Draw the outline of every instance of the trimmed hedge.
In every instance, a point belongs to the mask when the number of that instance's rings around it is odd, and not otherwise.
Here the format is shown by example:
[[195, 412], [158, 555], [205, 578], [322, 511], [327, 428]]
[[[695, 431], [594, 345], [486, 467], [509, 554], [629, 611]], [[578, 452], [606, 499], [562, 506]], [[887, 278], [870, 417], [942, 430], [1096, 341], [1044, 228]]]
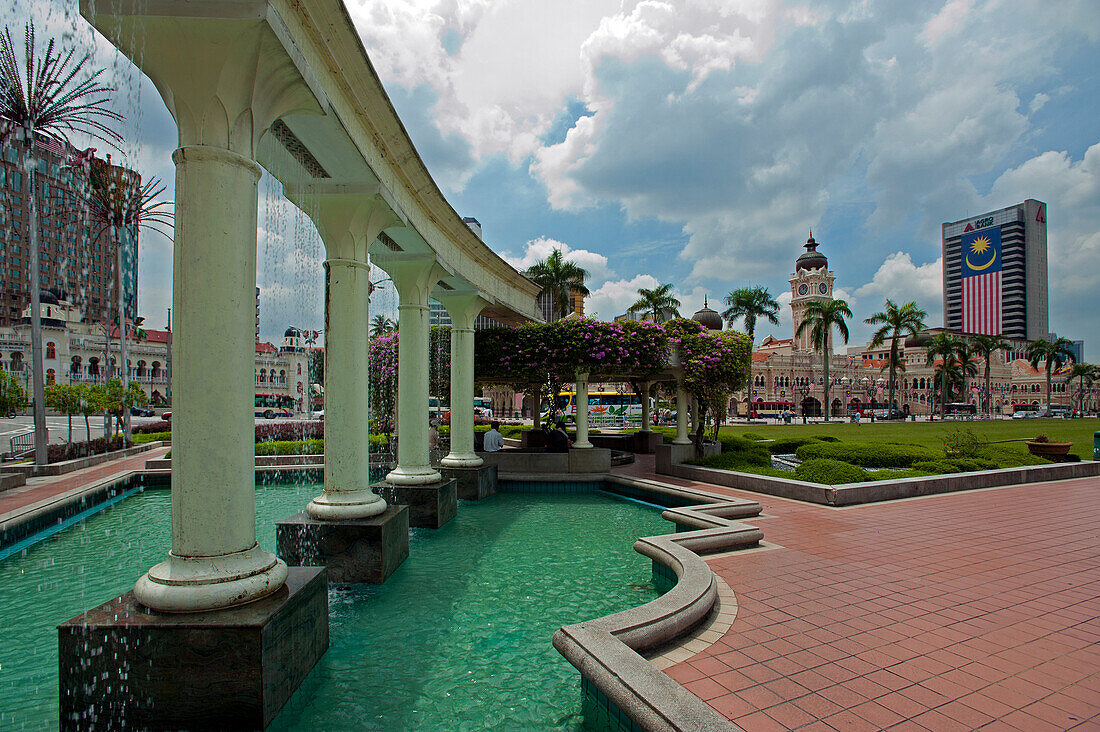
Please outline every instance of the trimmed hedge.
[[761, 449], [757, 451], [742, 451], [726, 452], [698, 460], [684, 461], [688, 464], [731, 471], [744, 472], [775, 477], [783, 477], [790, 478], [792, 474], [771, 467], [770, 454], [765, 450]]
[[[305, 455], [315, 455], [324, 453], [324, 439], [311, 439], [309, 440], [283, 441], [271, 441], [256, 443], [255, 448], [255, 455], [260, 456]], [[388, 446], [388, 441], [385, 435], [377, 435], [371, 434], [369, 438], [369, 445], [371, 450], [382, 450]]]
[[997, 463], [987, 459], [979, 458], [952, 458], [932, 461], [916, 461], [910, 466], [913, 470], [926, 472], [932, 474], [943, 474], [968, 472], [993, 469], [997, 467]]
[[796, 468], [795, 475], [801, 480], [830, 485], [849, 483], [862, 482], [868, 479], [868, 472], [859, 467], [839, 460], [823, 458], [816, 458], [805, 461]]
[[756, 441], [760, 441], [766, 439], [766, 438], [758, 433], [752, 432], [745, 432], [741, 435], [746, 439]]
[[135, 435], [139, 434], [162, 433], [169, 433], [171, 430], [171, 423], [163, 419], [151, 423], [133, 426], [131, 432]]
[[841, 461], [863, 467], [888, 468], [908, 468], [916, 461], [933, 461], [943, 459], [942, 452], [928, 447], [887, 443], [868, 443], [848, 442], [826, 443], [819, 442], [805, 445], [796, 449], [796, 456], [805, 462], [815, 459], [827, 459]]
[[767, 443], [763, 443], [763, 446], [767, 448], [771, 454], [786, 454], [795, 453], [798, 448], [804, 445], [812, 444], [821, 442], [817, 438], [813, 437], [783, 437]]
[[164, 431], [160, 432], [134, 433], [133, 440], [134, 444], [143, 444], [156, 441], [170, 441], [172, 433], [169, 431]]

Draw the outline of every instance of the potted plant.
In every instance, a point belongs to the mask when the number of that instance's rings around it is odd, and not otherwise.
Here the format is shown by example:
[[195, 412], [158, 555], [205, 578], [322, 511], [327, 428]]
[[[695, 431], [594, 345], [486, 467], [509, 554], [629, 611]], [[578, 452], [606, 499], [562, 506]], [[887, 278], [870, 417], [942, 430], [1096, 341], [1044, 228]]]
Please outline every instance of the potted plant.
[[1052, 442], [1046, 434], [1040, 434], [1033, 440], [1029, 440], [1026, 442], [1028, 449], [1031, 454], [1050, 459], [1055, 459], [1067, 455], [1073, 443], [1071, 442]]

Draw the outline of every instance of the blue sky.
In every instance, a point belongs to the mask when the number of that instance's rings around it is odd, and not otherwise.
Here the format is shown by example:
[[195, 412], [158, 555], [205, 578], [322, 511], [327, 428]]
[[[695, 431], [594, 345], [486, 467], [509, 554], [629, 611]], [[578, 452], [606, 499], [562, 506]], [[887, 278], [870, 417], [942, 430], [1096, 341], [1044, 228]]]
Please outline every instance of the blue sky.
[[[1059, 335], [1084, 339], [1093, 359], [1100, 340], [1096, 263], [1100, 253], [1100, 3], [1090, 0], [1037, 3], [1032, 0], [685, 0], [678, 2], [615, 0], [351, 0], [347, 6], [376, 68], [429, 169], [459, 213], [480, 219], [487, 244], [521, 267], [559, 246], [591, 272], [589, 311], [607, 319], [625, 310], [638, 287], [673, 282], [687, 313], [745, 284], [765, 284], [787, 304], [787, 278], [811, 226], [858, 321], [881, 308], [884, 299], [915, 300], [929, 312], [928, 325], [941, 325], [939, 224], [1034, 197], [1048, 203], [1051, 326]], [[280, 201], [277, 185], [261, 183], [262, 331], [274, 339], [288, 323], [320, 329], [319, 247], [308, 223]], [[133, 162], [171, 181], [172, 122], [152, 87], [132, 76], [124, 88], [132, 114]], [[167, 242], [145, 241], [141, 255], [141, 308], [156, 326], [170, 298], [170, 250]], [[72, 37], [110, 58], [101, 40], [80, 29]], [[74, 22], [70, 5], [54, 5], [54, 27]], [[852, 327], [853, 341], [862, 341], [870, 331], [859, 322]], [[791, 333], [787, 307], [777, 336]], [[113, 74], [133, 74], [112, 60]]]

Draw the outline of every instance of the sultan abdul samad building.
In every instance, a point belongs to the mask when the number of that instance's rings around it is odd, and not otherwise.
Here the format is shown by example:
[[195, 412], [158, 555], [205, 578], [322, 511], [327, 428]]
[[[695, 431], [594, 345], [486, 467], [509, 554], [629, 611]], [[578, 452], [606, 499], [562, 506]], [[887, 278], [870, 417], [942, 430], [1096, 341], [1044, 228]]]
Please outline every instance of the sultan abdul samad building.
[[[797, 415], [819, 416], [823, 414], [824, 389], [821, 354], [813, 349], [808, 333], [795, 337], [808, 302], [832, 300], [835, 275], [811, 234], [789, 279], [794, 333], [788, 339], [766, 336], [752, 354], [752, 371], [749, 388], [734, 395], [730, 410], [741, 416], [782, 402]], [[849, 346], [845, 355], [832, 354], [830, 366], [829, 414], [844, 417], [856, 406], [888, 401], [889, 357], [892, 342], [888, 341], [873, 351], [866, 346]], [[1014, 404], [1045, 404], [1045, 372], [1033, 369], [1023, 357], [1026, 341], [1012, 341], [1012, 349], [995, 355], [991, 370], [992, 409], [996, 414], [1012, 414]], [[928, 363], [925, 343], [943, 328], [925, 330], [899, 347], [904, 370], [898, 369], [895, 399], [897, 408], [908, 414], [926, 415], [932, 412], [935, 364]], [[1068, 383], [1068, 367], [1054, 374], [1052, 403], [1076, 406], [1078, 382]], [[981, 391], [984, 385], [984, 363], [978, 362], [978, 377], [967, 380], [965, 401], [981, 406]], [[1097, 409], [1096, 391], [1085, 394], [1086, 409]]]

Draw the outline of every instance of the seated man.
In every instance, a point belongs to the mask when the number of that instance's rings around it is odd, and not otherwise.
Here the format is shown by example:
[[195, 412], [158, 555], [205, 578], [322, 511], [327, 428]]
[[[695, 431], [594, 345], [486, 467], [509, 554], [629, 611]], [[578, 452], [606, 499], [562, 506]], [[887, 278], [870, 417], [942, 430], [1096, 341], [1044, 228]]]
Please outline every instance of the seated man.
[[492, 421], [490, 430], [485, 433], [483, 444], [483, 450], [487, 452], [495, 452], [500, 450], [504, 445], [503, 437], [499, 430], [500, 423], [496, 420]]
[[571, 443], [565, 431], [565, 424], [564, 420], [559, 420], [554, 428], [547, 433], [545, 452], [561, 453], [568, 452]]

